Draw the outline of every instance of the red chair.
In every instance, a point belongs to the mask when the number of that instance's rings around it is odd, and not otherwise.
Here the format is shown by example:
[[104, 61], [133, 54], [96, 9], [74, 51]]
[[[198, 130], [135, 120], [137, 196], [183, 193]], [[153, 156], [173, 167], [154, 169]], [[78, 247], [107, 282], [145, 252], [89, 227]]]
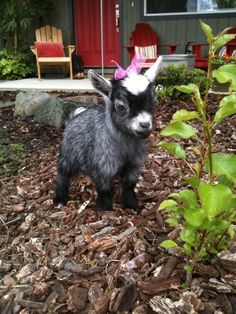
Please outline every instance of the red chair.
[[159, 47], [167, 47], [167, 54], [173, 54], [178, 46], [177, 44], [161, 45], [159, 43], [158, 36], [156, 32], [151, 28], [149, 24], [142, 22], [140, 22], [135, 25], [135, 29], [132, 33], [130, 39], [130, 45], [123, 46], [128, 50], [131, 61], [135, 55], [141, 55], [145, 57], [147, 62], [141, 67], [148, 67], [155, 62], [158, 57], [159, 53]]
[[[196, 55], [195, 60], [195, 67], [198, 68], [205, 70], [207, 70], [208, 64], [208, 57], [202, 55], [202, 47], [206, 46], [210, 46], [207, 44], [200, 44], [196, 43], [198, 44], [191, 44], [191, 45], [193, 49], [193, 54], [195, 54]], [[223, 55], [226, 54], [230, 56], [232, 55], [236, 55], [236, 38], [229, 42], [219, 50], [219, 55]], [[228, 32], [228, 34], [236, 34], [236, 28], [231, 28]]]
[[[232, 55], [236, 56], [236, 37], [234, 39], [230, 41], [225, 45], [226, 47], [226, 54], [230, 56]], [[236, 28], [231, 28], [228, 32], [228, 34], [234, 34], [236, 35]]]
[[195, 53], [195, 63], [194, 67], [197, 68], [199, 68], [203, 70], [207, 70], [208, 66], [208, 57], [202, 55], [202, 47], [207, 47], [210, 45], [206, 44], [192, 44], [193, 52], [194, 55]]

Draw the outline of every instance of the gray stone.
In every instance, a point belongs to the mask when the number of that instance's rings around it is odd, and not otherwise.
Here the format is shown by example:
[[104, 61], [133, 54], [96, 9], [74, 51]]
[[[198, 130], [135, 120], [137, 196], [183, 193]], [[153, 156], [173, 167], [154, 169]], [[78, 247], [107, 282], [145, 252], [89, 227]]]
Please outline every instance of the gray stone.
[[77, 108], [83, 106], [87, 106], [83, 103], [78, 103], [70, 100], [62, 99], [54, 97], [51, 97], [48, 103], [47, 103], [42, 106], [41, 106], [40, 110], [36, 112], [34, 119], [36, 122], [57, 128], [59, 128], [63, 127], [71, 112], [75, 110]]
[[15, 105], [15, 102], [10, 101], [6, 101], [6, 102], [0, 100], [0, 108], [10, 107]]
[[17, 94], [15, 102], [15, 110], [14, 115], [23, 117], [24, 116], [34, 116], [39, 109], [44, 105], [48, 104], [50, 100], [50, 96], [48, 93], [36, 91], [30, 91], [26, 92], [21, 92]]

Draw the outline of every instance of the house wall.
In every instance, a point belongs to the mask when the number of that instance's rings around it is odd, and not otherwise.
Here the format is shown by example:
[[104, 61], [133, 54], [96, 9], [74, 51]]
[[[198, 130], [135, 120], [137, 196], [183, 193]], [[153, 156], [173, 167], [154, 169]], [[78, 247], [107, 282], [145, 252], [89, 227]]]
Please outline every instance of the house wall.
[[65, 45], [71, 44], [75, 44], [74, 35], [74, 26], [73, 11], [72, 9], [73, 5], [73, 1], [71, 0], [53, 0], [54, 7], [53, 11], [48, 14], [40, 20], [36, 20], [33, 26], [29, 31], [27, 35], [28, 38], [28, 42], [31, 43], [35, 41], [35, 35], [34, 30], [41, 26], [48, 25], [46, 24], [51, 25], [56, 27], [62, 29], [63, 39], [64, 46]]
[[[144, 0], [121, 0], [121, 23], [122, 27], [121, 38], [121, 56], [122, 64], [126, 66], [129, 64], [129, 58], [126, 49], [122, 46], [129, 43], [129, 38], [135, 26], [138, 21], [144, 21], [150, 24], [154, 30], [158, 33], [160, 44], [180, 44], [176, 51], [178, 53], [184, 53], [186, 42], [191, 41], [197, 43], [207, 43], [199, 24], [199, 17], [184, 17], [170, 18], [146, 17], [144, 18], [141, 13], [143, 9], [142, 4]], [[212, 27], [214, 34], [215, 34], [223, 30], [224, 28], [233, 26], [236, 27], [236, 12], [235, 14], [207, 15], [201, 16], [201, 19]], [[160, 53], [166, 54], [165, 50], [161, 49]]]

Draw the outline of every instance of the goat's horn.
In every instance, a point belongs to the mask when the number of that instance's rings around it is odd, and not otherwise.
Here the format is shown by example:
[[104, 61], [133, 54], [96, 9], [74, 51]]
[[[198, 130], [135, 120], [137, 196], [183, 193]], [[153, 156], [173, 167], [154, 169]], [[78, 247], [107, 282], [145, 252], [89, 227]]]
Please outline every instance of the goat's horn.
[[147, 77], [150, 82], [153, 82], [154, 81], [157, 74], [161, 66], [162, 60], [163, 60], [162, 56], [159, 56], [155, 63], [146, 71], [144, 75]]

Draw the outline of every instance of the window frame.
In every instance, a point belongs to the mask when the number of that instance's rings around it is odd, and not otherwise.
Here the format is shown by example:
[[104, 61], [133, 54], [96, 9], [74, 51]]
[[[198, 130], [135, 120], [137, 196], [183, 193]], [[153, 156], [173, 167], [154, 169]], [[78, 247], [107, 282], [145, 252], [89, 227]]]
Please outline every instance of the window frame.
[[232, 9], [224, 9], [217, 11], [212, 11], [186, 12], [166, 13], [147, 13], [147, 0], [140, 0], [140, 6], [142, 14], [142, 18], [145, 20], [146, 19], [154, 19], [156, 18], [161, 19], [180, 18], [188, 18], [197, 17], [195, 18], [204, 17], [216, 17], [228, 15], [235, 14], [236, 17], [236, 8]]

